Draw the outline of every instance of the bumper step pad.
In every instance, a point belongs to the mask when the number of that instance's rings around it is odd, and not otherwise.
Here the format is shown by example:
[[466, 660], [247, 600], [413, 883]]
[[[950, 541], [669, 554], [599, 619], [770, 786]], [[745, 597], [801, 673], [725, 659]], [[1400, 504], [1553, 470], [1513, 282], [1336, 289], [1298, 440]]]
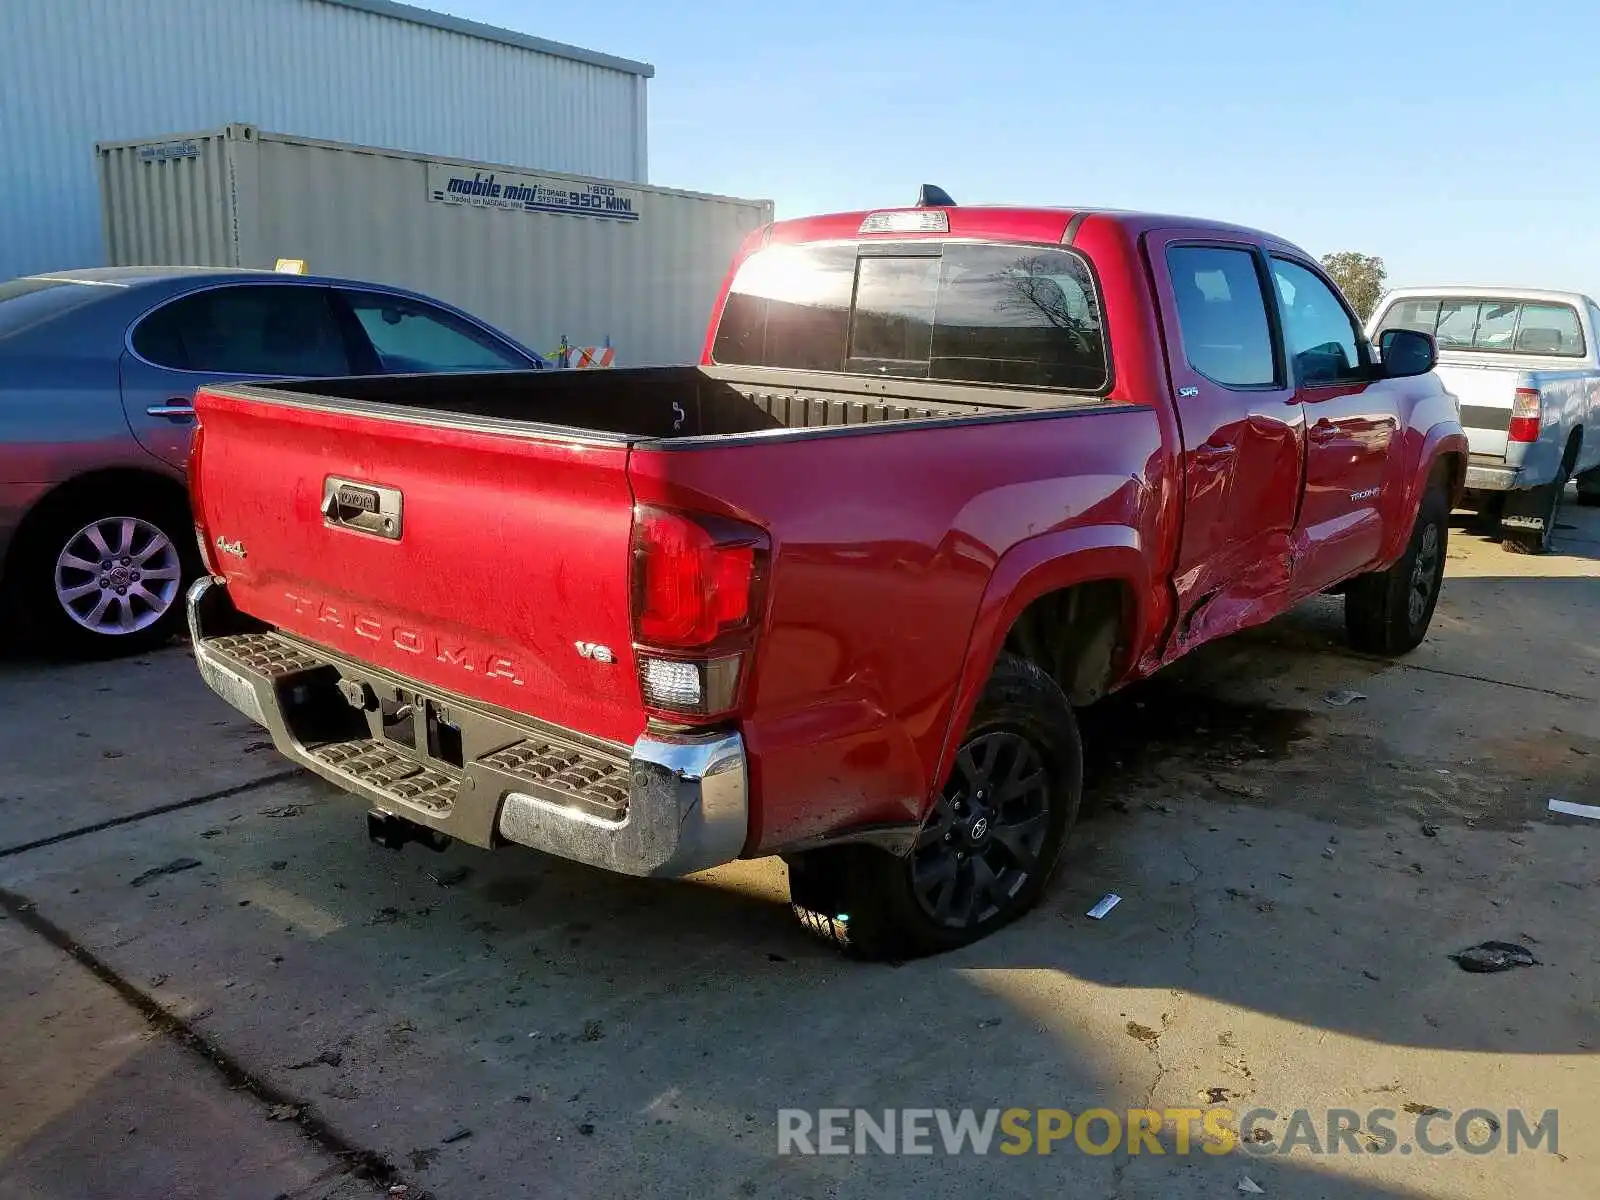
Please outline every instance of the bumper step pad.
[[449, 811], [455, 800], [458, 780], [435, 769], [422, 765], [401, 750], [372, 739], [360, 739], [305, 747], [310, 756], [328, 767], [377, 792], [442, 814]]
[[293, 643], [269, 633], [233, 635], [207, 639], [205, 644], [208, 651], [231, 659], [236, 666], [274, 680], [325, 665], [325, 661], [317, 658]]
[[484, 766], [525, 784], [529, 791], [558, 803], [565, 802], [592, 812], [599, 808], [610, 809], [595, 814], [619, 821], [626, 816], [629, 798], [629, 768], [627, 763], [538, 739], [526, 739], [479, 758], [479, 762]]

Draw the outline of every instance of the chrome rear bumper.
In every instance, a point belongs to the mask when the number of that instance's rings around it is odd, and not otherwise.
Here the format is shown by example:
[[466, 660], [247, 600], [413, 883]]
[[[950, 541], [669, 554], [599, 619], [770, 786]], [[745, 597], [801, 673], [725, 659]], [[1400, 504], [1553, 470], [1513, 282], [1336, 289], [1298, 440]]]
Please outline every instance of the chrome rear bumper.
[[748, 833], [748, 770], [742, 737], [734, 731], [679, 737], [643, 736], [631, 748], [604, 742], [471, 701], [354, 661], [277, 631], [258, 627], [247, 632], [217, 579], [201, 578], [188, 593], [188, 614], [195, 656], [202, 678], [218, 695], [268, 730], [279, 753], [380, 809], [480, 847], [507, 841], [630, 875], [671, 876], [701, 870], [739, 857]]
[[1506, 465], [1481, 463], [1469, 461], [1466, 471], [1464, 486], [1465, 490], [1492, 491], [1515, 491], [1522, 485], [1518, 482], [1522, 473], [1520, 468]]

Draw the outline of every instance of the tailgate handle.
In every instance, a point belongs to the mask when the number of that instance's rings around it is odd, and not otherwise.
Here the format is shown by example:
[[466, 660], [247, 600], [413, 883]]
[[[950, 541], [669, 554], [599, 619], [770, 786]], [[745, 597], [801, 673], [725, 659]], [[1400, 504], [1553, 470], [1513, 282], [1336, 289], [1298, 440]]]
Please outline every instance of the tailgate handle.
[[326, 524], [391, 540], [399, 540], [402, 533], [403, 497], [398, 489], [370, 483], [329, 476], [325, 479], [321, 507]]

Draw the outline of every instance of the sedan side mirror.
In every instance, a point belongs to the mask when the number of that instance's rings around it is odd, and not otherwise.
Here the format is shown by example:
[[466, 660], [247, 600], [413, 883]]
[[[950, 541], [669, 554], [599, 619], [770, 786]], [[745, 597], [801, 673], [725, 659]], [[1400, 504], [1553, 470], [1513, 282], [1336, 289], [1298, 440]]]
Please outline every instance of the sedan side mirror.
[[1394, 328], [1381, 332], [1379, 340], [1379, 351], [1384, 378], [1405, 378], [1423, 375], [1433, 370], [1438, 360], [1437, 346], [1432, 334], [1405, 328]]

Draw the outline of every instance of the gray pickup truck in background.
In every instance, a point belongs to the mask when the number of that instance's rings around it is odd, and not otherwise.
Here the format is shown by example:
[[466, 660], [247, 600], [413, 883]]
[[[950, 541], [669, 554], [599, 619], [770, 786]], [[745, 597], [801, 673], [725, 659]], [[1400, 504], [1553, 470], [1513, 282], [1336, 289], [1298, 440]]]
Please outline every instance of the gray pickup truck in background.
[[1452, 286], [1403, 288], [1384, 296], [1369, 326], [1370, 337], [1392, 328], [1416, 329], [1434, 335], [1439, 351], [1438, 375], [1460, 402], [1460, 420], [1470, 444], [1466, 502], [1500, 517], [1503, 547], [1513, 552], [1538, 553], [1547, 550], [1565, 488], [1576, 477], [1580, 504], [1600, 504], [1600, 306], [1583, 294], [1530, 289]]

